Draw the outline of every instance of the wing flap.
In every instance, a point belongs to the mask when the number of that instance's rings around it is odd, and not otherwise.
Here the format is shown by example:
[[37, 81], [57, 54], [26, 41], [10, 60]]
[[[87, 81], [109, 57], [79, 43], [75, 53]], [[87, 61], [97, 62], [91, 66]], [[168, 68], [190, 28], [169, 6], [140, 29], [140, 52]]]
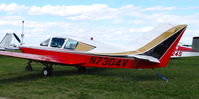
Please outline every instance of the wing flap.
[[63, 58], [59, 57], [52, 56], [48, 55], [50, 56], [45, 55], [47, 56], [43, 55], [28, 54], [26, 53], [12, 52], [4, 51], [0, 51], [0, 55], [5, 56], [14, 57], [18, 58], [27, 59], [39, 61], [50, 62], [62, 64], [74, 65], [83, 64], [85, 63], [81, 61], [78, 61], [70, 60], [70, 58], [67, 58], [67, 60]]

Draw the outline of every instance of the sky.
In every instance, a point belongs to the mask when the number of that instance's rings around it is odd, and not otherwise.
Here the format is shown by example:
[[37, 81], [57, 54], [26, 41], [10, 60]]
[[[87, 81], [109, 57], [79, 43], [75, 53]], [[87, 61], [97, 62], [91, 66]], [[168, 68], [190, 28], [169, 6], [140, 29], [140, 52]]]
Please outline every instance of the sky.
[[76, 36], [88, 39], [92, 36], [96, 40], [106, 43], [110, 43], [119, 45], [123, 45], [128, 43], [146, 33], [152, 29], [156, 26], [163, 24], [187, 24], [188, 27], [180, 42], [184, 44], [192, 44], [192, 37], [199, 36], [199, 0], [0, 0], [0, 38], [1, 40], [6, 33], [15, 33], [20, 36], [22, 32], [22, 21], [24, 20], [24, 44], [36, 45], [52, 36], [56, 36], [67, 37], [67, 35]]

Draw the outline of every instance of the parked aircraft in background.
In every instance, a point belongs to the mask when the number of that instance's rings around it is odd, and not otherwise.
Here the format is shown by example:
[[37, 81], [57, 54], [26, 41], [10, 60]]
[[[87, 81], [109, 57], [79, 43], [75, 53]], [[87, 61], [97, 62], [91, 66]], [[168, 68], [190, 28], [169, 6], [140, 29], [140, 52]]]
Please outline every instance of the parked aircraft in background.
[[19, 43], [19, 45], [21, 41], [20, 40], [18, 36], [14, 33], [7, 33], [4, 37], [0, 43], [0, 50], [15, 50], [20, 49], [16, 46], [18, 45], [13, 45], [11, 44], [13, 36], [14, 36], [14, 37]]
[[172, 58], [187, 57], [199, 56], [199, 37], [193, 37], [192, 46], [191, 47], [183, 46], [178, 45], [176, 48], [177, 49], [173, 52], [172, 57]]
[[85, 40], [72, 38], [56, 37], [52, 37], [48, 39], [41, 43], [39, 47], [31, 46], [21, 46], [19, 47], [22, 53], [2, 51], [0, 51], [0, 55], [14, 57], [21, 58], [29, 60], [29, 61], [26, 67], [27, 70], [32, 70], [31, 62], [39, 62], [45, 66], [42, 71], [43, 75], [47, 76], [52, 74], [52, 70], [53, 70], [52, 66], [55, 64], [60, 64], [66, 66], [76, 66], [79, 70], [83, 70], [87, 67], [96, 67], [117, 68], [140, 69], [151, 69], [163, 67], [166, 67], [169, 61], [171, 56], [183, 34], [186, 29], [187, 25], [178, 25], [173, 27], [169, 26], [166, 26], [155, 28], [155, 30], [151, 32], [149, 36], [143, 36], [146, 38], [141, 38], [142, 41], [134, 42], [134, 44], [142, 45], [135, 50], [127, 51], [123, 51], [122, 49], [118, 48], [92, 40]]

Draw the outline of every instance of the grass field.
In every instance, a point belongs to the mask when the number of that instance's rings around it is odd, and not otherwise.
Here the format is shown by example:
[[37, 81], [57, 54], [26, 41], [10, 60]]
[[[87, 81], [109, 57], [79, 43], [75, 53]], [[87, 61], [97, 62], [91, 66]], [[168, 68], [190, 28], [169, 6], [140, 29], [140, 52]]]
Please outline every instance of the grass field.
[[42, 65], [40, 64], [33, 64], [34, 71], [29, 72], [24, 70], [27, 61], [22, 59], [11, 58], [0, 56], [0, 97], [12, 98], [17, 99], [102, 99], [106, 98], [115, 99], [174, 99], [199, 99], [199, 57], [186, 58], [176, 59], [172, 59], [169, 63], [168, 67], [164, 68], [156, 69], [169, 79], [168, 83], [162, 80], [157, 76], [153, 70], [145, 70], [123, 69], [115, 69], [99, 68], [97, 69], [93, 68], [89, 68], [86, 73], [81, 73], [77, 72], [76, 68], [72, 67], [54, 66], [55, 71], [53, 76], [48, 77], [44, 77], [41, 75]]

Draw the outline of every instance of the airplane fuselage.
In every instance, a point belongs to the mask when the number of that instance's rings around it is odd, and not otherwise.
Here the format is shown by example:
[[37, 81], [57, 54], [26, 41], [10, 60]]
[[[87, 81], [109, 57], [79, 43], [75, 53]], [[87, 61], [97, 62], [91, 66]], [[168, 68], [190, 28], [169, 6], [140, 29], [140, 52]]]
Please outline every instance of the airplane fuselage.
[[86, 67], [98, 67], [115, 68], [131, 68], [140, 69], [149, 68], [153, 68], [162, 67], [158, 65], [160, 64], [154, 63], [152, 63], [148, 61], [140, 60], [139, 61], [135, 58], [131, 57], [127, 57], [113, 56], [109, 57], [111, 56], [100, 55], [87, 53], [74, 52], [66, 51], [56, 51], [45, 49], [30, 48], [26, 47], [22, 47], [19, 49], [21, 49], [23, 53], [33, 54], [42, 55], [46, 56], [47, 55], [51, 57], [54, 57], [61, 61], [59, 63], [66, 62], [66, 64], [70, 65], [74, 65]]
[[176, 49], [172, 54], [172, 58], [186, 57], [188, 57], [199, 56], [199, 51], [193, 49], [188, 47], [181, 46], [177, 46]]

